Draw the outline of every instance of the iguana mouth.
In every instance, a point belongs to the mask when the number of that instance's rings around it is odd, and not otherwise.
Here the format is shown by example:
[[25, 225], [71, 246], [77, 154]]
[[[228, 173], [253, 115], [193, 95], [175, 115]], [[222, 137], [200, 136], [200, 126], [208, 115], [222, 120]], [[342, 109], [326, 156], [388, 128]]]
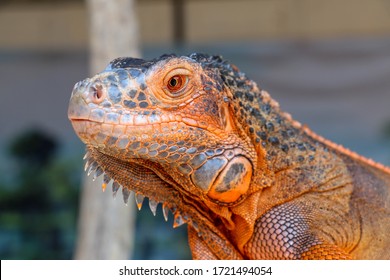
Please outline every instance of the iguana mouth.
[[[141, 159], [136, 159], [132, 161], [122, 161], [120, 167], [118, 158], [105, 154], [88, 145], [86, 153], [84, 157], [85, 163], [84, 169], [88, 176], [92, 175], [94, 180], [103, 175], [102, 191], [104, 191], [111, 185], [114, 198], [122, 187], [122, 194], [124, 203], [128, 205], [131, 194], [134, 193], [135, 202], [139, 210], [141, 210], [145, 197], [148, 198], [149, 207], [154, 217], [157, 212], [157, 207], [161, 202], [164, 220], [168, 221], [169, 211], [173, 216], [173, 227], [175, 228], [185, 224], [191, 225], [201, 237], [203, 231], [207, 229], [215, 232], [219, 235], [219, 230], [214, 226], [218, 218], [214, 213], [207, 211], [207, 207], [199, 201], [192, 199], [190, 195], [181, 192], [175, 188], [175, 182], [167, 175], [157, 174], [152, 169], [159, 169], [159, 167], [146, 167], [147, 163]], [[114, 161], [116, 165], [111, 165], [108, 161]], [[129, 181], [122, 181], [125, 176]], [[105, 163], [103, 168], [102, 160]], [[164, 179], [159, 177], [164, 175]], [[141, 164], [136, 162], [140, 160]], [[158, 188], [154, 187], [159, 184]], [[150, 163], [151, 166], [155, 163]]]

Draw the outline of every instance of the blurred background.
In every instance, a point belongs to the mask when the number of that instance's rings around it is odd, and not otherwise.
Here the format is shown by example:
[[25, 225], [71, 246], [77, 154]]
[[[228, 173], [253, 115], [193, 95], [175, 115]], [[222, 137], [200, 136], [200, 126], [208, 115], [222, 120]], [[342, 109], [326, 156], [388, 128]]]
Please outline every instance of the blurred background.
[[[124, 9], [132, 15], [131, 37], [134, 44], [130, 53], [149, 58], [172, 52], [186, 54], [196, 51], [222, 55], [236, 65], [276, 99], [284, 110], [319, 134], [376, 161], [390, 165], [390, 0], [208, 0], [115, 0], [118, 4], [131, 3]], [[83, 254], [90, 249], [82, 246], [94, 238], [81, 228], [89, 222], [82, 219], [82, 185], [87, 185], [83, 173], [84, 146], [75, 135], [67, 117], [68, 100], [74, 84], [94, 72], [92, 63], [94, 46], [111, 42], [100, 38], [92, 27], [93, 0], [1, 0], [0, 7], [0, 259], [124, 258], [119, 256]], [[172, 230], [172, 216], [168, 222], [164, 222], [160, 208], [155, 218], [145, 206], [127, 225], [131, 233], [122, 249], [128, 259], [186, 259], [191, 257], [187, 246], [185, 226]], [[99, 196], [105, 197], [128, 212], [135, 212], [135, 202], [125, 207], [121, 199], [112, 200], [109, 192], [103, 193], [95, 186], [89, 188]], [[103, 14], [97, 19], [100, 24], [109, 25], [111, 20]], [[126, 35], [126, 28], [112, 31], [113, 35], [119, 38]], [[115, 234], [109, 238], [101, 239], [100, 243], [115, 243]], [[110, 217], [120, 216], [113, 211]]]

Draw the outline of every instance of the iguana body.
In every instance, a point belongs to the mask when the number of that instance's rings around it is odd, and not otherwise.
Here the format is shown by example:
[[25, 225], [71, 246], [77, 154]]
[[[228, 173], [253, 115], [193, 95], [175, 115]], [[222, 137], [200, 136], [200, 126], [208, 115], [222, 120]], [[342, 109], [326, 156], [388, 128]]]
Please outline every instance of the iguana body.
[[365, 159], [316, 135], [283, 112], [275, 101], [235, 67], [217, 56], [194, 54], [187, 56], [166, 55], [150, 61], [128, 58], [116, 59], [100, 74], [76, 84], [70, 102], [69, 115], [75, 130], [87, 147], [87, 162], [91, 172], [96, 170], [96, 175], [104, 174], [104, 187], [112, 178], [114, 194], [121, 186], [126, 203], [131, 189], [135, 192], [137, 203], [141, 203], [144, 196], [149, 197], [151, 209], [155, 211], [157, 204], [162, 202], [164, 218], [170, 209], [174, 214], [174, 226], [188, 223], [189, 244], [194, 259], [390, 259], [390, 169]]

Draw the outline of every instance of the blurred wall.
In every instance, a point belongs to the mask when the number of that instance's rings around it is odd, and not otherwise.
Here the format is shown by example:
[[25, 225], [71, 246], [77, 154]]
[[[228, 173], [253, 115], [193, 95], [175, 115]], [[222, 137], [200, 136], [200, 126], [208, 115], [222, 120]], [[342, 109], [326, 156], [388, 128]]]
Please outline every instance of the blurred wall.
[[[380, 0], [327, 0], [239, 0], [183, 0], [184, 6], [184, 24], [185, 38], [188, 43], [198, 43], [218, 41], [300, 38], [313, 38], [351, 36], [383, 35], [390, 34], [390, 1]], [[0, 6], [0, 48], [23, 48], [42, 49], [55, 48], [60, 49], [85, 48], [88, 42], [87, 15], [83, 2], [67, 2], [62, 3], [31, 5], [15, 5], [9, 4]], [[138, 10], [141, 32], [141, 40], [145, 45], [156, 44], [168, 44], [172, 42], [176, 15], [172, 6], [173, 0], [138, 0]]]

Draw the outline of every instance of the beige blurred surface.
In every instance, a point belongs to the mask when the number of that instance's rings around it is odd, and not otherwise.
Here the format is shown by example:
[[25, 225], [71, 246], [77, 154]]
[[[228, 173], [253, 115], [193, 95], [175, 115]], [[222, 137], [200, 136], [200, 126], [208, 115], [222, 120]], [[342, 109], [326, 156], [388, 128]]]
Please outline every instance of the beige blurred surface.
[[[345, 0], [341, 1], [333, 0], [328, 1], [316, 0], [243, 0], [238, 1], [230, 0], [184, 0], [184, 22], [185, 36], [188, 43], [207, 43], [224, 41], [282, 39], [301, 38], [299, 39], [359, 36], [381, 36], [390, 34], [390, 2], [382, 0]], [[88, 45], [87, 12], [84, 3], [65, 2], [61, 4], [17, 5], [0, 5], [0, 49], [8, 48], [17, 49], [48, 49], [52, 48], [63, 49], [75, 49], [84, 48]], [[141, 43], [146, 44], [169, 44], [173, 39], [175, 14], [170, 0], [139, 0], [137, 9], [140, 25]]]

